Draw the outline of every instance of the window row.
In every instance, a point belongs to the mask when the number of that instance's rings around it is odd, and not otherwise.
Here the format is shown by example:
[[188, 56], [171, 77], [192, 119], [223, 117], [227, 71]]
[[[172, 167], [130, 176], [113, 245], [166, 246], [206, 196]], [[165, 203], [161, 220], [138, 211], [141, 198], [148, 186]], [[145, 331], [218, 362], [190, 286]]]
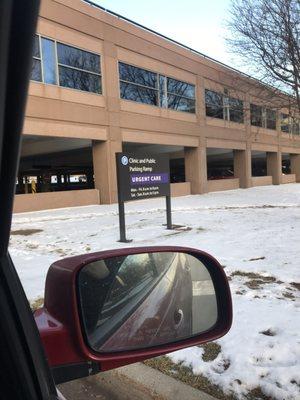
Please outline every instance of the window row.
[[34, 41], [33, 58], [31, 76], [32, 80], [61, 86], [90, 92], [102, 94], [101, 81], [100, 56], [96, 54], [66, 45], [47, 38], [36, 35]]
[[288, 114], [282, 113], [281, 116], [281, 131], [285, 133], [288, 133], [298, 135], [300, 134], [300, 123], [299, 119], [293, 117]]
[[174, 79], [163, 75], [130, 65], [120, 62], [119, 63], [120, 93], [121, 98], [124, 99], [152, 105], [184, 112], [195, 113], [195, 86], [191, 84]]
[[270, 109], [260, 106], [254, 104], [250, 104], [250, 121], [251, 125], [264, 128], [276, 130], [276, 121], [277, 119], [275, 110]]
[[205, 98], [206, 114], [207, 116], [216, 118], [223, 119], [230, 121], [242, 123], [244, 122], [244, 118], [243, 103], [241, 100], [227, 96], [220, 93], [205, 89]]
[[[34, 42], [33, 57], [31, 76], [32, 80], [100, 94], [102, 93], [100, 55], [76, 48], [36, 34]], [[120, 98], [137, 102], [190, 113], [196, 113], [195, 85], [172, 78], [134, 66], [119, 61]], [[244, 110], [243, 101], [225, 94], [206, 89], [205, 96], [206, 115], [212, 117], [240, 123], [244, 123]], [[250, 125], [276, 130], [276, 111], [271, 109], [250, 103]], [[299, 122], [287, 114], [281, 114], [281, 132], [300, 134]]]

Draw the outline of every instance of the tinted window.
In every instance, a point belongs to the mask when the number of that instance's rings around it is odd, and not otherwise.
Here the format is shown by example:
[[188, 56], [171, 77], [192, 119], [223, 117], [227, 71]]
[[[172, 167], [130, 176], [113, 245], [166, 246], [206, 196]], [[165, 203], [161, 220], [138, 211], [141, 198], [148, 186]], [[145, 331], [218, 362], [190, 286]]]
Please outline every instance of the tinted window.
[[40, 53], [39, 38], [36, 34], [34, 38], [33, 53], [33, 57], [41, 58], [40, 57]]
[[191, 113], [195, 113], [195, 100], [186, 98], [184, 97], [172, 95], [168, 94], [168, 108], [173, 109], [178, 111], [182, 111]]
[[59, 66], [59, 82], [60, 86], [68, 87], [85, 91], [97, 93], [101, 93], [101, 85], [100, 76], [68, 67]]
[[61, 43], [57, 43], [57, 49], [58, 63], [96, 73], [100, 75], [100, 56], [96, 54], [81, 50]]
[[233, 98], [228, 98], [229, 112], [229, 117], [230, 121], [241, 123], [243, 123], [244, 119], [243, 110], [243, 103], [241, 100]]
[[173, 79], [162, 75], [120, 62], [119, 65], [120, 89], [120, 94], [121, 98], [147, 104], [154, 105], [179, 111], [195, 113], [195, 86], [190, 84]]
[[160, 99], [160, 107], [167, 108], [168, 106], [168, 98], [166, 89], [167, 85], [167, 77], [160, 75], [159, 78], [159, 85], [160, 93], [159, 91]]
[[281, 131], [287, 133], [289, 133], [289, 125], [290, 127], [289, 115], [287, 114], [281, 114]]
[[194, 99], [195, 97], [195, 86], [187, 83], [170, 78], [167, 78], [167, 89], [168, 93], [171, 93], [176, 95]]
[[276, 130], [276, 110], [266, 109], [266, 126], [269, 130], [270, 129]]
[[263, 107], [252, 104], [250, 104], [251, 123], [251, 125], [261, 127], [262, 125], [262, 108]]
[[140, 85], [147, 86], [145, 87], [157, 88], [157, 74], [140, 68], [122, 63], [119, 63], [119, 70], [120, 80], [126, 81], [127, 82], [131, 82]]
[[219, 93], [209, 90], [205, 90], [205, 95], [206, 111], [206, 115], [212, 117], [223, 119], [224, 115], [223, 110], [223, 95]]
[[33, 80], [38, 81], [42, 81], [41, 61], [40, 46], [39, 38], [36, 34], [34, 38], [33, 53], [33, 57], [32, 64], [31, 75], [30, 79]]
[[42, 54], [43, 66], [44, 82], [50, 84], [57, 84], [56, 72], [56, 68], [55, 45], [54, 41], [48, 39], [42, 38]]
[[29, 79], [37, 81], [42, 81], [41, 65], [41, 61], [36, 59], [33, 59], [32, 61], [31, 78]]
[[122, 99], [125, 99], [152, 105], [158, 105], [158, 94], [157, 90], [125, 82], [120, 81], [120, 94]]
[[299, 127], [299, 121], [294, 120], [291, 127], [292, 133], [296, 135], [299, 135], [300, 132]]

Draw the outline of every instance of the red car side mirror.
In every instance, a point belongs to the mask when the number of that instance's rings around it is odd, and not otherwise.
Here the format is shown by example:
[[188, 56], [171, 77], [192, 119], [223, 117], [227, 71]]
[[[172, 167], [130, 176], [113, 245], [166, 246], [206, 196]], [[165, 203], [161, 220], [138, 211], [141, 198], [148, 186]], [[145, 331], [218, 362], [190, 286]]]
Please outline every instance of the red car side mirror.
[[60, 383], [167, 353], [186, 347], [197, 345], [219, 338], [229, 331], [232, 321], [232, 307], [230, 290], [226, 276], [220, 264], [210, 255], [198, 250], [179, 247], [146, 247], [107, 251], [68, 258], [58, 261], [51, 265], [46, 280], [44, 307], [35, 312], [35, 318], [56, 383]]

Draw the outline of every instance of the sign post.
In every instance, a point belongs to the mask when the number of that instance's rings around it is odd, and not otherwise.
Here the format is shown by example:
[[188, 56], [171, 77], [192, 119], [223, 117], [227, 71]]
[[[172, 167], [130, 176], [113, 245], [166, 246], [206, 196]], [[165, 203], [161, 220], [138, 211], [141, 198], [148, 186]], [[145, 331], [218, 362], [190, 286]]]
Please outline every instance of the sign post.
[[119, 219], [120, 237], [120, 242], [131, 242], [126, 237], [125, 212], [124, 202], [129, 201], [166, 196], [167, 229], [172, 229], [171, 206], [169, 161], [168, 157], [160, 155], [116, 153], [117, 176], [118, 194]]

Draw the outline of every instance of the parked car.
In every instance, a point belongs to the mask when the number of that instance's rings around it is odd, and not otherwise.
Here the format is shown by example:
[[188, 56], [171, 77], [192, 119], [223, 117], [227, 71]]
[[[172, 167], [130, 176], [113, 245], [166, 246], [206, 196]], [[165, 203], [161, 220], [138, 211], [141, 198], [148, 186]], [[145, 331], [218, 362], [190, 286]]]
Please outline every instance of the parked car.
[[[231, 296], [225, 274], [219, 263], [211, 256], [198, 250], [180, 247], [129, 248], [82, 255], [57, 261], [49, 269], [46, 281], [44, 307], [33, 316], [20, 281], [8, 252], [8, 247], [22, 127], [30, 72], [32, 48], [39, 6], [38, 0], [1, 0], [0, 5], [0, 183], [1, 190], [0, 225], [0, 308], [1, 378], [0, 399], [57, 399], [58, 395], [55, 384], [86, 376], [134, 362], [219, 338], [230, 329], [232, 318]], [[96, 295], [91, 298], [87, 294], [90, 290]]]

